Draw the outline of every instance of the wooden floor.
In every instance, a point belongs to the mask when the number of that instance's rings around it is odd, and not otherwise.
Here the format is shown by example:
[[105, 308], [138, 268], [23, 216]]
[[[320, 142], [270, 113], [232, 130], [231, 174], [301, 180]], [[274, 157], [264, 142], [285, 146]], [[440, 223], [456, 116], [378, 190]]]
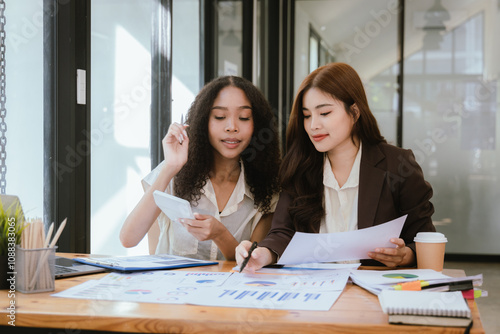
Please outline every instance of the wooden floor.
[[500, 263], [488, 262], [469, 262], [447, 261], [445, 263], [445, 268], [450, 269], [463, 269], [467, 275], [483, 274], [483, 286], [480, 288], [488, 292], [488, 297], [482, 297], [477, 299], [477, 303], [479, 310], [483, 326], [486, 333], [500, 333]]

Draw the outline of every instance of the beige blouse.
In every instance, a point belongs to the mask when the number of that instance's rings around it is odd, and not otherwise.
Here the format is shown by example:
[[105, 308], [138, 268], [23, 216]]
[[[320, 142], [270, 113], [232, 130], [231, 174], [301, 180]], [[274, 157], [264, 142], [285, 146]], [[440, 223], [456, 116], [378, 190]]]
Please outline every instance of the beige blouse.
[[324, 199], [325, 217], [321, 220], [320, 233], [331, 233], [357, 230], [358, 223], [357, 219], [358, 205], [359, 179], [360, 165], [362, 148], [360, 142], [360, 147], [357, 154], [349, 176], [345, 184], [340, 188], [332, 170], [329, 160], [325, 153], [323, 176], [324, 190]]

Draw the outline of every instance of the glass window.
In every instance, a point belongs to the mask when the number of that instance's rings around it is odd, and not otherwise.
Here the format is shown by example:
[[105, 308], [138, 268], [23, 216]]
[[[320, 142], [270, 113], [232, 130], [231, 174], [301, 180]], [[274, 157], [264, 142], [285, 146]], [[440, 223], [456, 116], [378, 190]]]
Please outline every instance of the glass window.
[[333, 56], [332, 58], [331, 52], [327, 47], [325, 42], [323, 41], [321, 41], [319, 57], [319, 63], [322, 65], [320, 66], [325, 65], [333, 61]]
[[[144, 194], [141, 181], [151, 170], [150, 134], [151, 126], [150, 106], [151, 102], [151, 56], [152, 16], [156, 1], [93, 0], [92, 5], [92, 93], [91, 137], [92, 141], [91, 172], [91, 253], [124, 255], [149, 254], [147, 238], [143, 239], [139, 245], [130, 249], [124, 249], [119, 240], [119, 232], [125, 219]], [[172, 85], [172, 122], [179, 122], [182, 113], [186, 113], [200, 88], [200, 65], [199, 8], [199, 0], [174, 0], [172, 7], [173, 12]], [[160, 142], [165, 134], [160, 134]]]
[[[181, 114], [186, 114], [200, 88], [200, 39], [199, 0], [173, 0], [173, 24], [172, 70], [173, 74], [172, 89], [172, 122], [180, 122]], [[185, 19], [187, 17], [191, 18], [189, 20]]]
[[318, 54], [319, 44], [319, 39], [313, 34], [311, 34], [309, 38], [309, 72], [311, 72], [315, 69], [319, 67], [319, 63], [318, 62], [319, 58]]
[[454, 56], [455, 72], [458, 73], [469, 74], [482, 73], [484, 65], [483, 58], [484, 44], [484, 38], [477, 38], [476, 33], [484, 37], [483, 31], [484, 13], [481, 12], [472, 17], [459, 26], [454, 29], [452, 35], [455, 47]]
[[136, 248], [124, 249], [119, 240], [119, 233], [124, 220], [128, 214], [135, 206], [143, 194], [141, 180], [150, 170], [150, 115], [151, 93], [151, 36], [153, 1], [93, 0], [91, 4], [91, 132], [91, 252], [101, 254], [149, 254], [146, 237]]
[[[294, 75], [295, 92], [306, 75], [316, 68], [328, 62], [345, 62], [354, 67], [363, 80], [369, 103], [383, 134], [389, 142], [396, 143], [398, 92], [397, 78], [399, 73], [397, 64], [399, 51], [398, 46], [398, 15], [397, 2], [389, 0], [333, 0], [313, 1], [297, 0], [295, 8]], [[310, 26], [318, 37], [318, 42], [309, 36]], [[313, 55], [313, 43], [315, 48]]]
[[6, 124], [6, 193], [19, 196], [22, 205], [27, 218], [43, 217], [43, 118], [43, 1], [39, 0], [9, 1], [5, 7], [6, 22], [5, 29], [5, 42], [6, 116], [5, 120]]
[[[499, 104], [498, 83], [500, 71], [498, 65], [498, 36], [500, 32], [497, 22], [500, 15], [499, 8], [495, 0], [451, 2], [428, 0], [408, 3], [406, 14], [405, 40], [409, 53], [405, 58], [404, 89], [403, 146], [412, 149], [434, 191], [433, 203], [436, 210], [433, 219], [438, 230], [448, 236], [447, 252], [471, 254], [499, 254], [498, 233], [498, 218], [500, 209], [497, 204], [500, 197], [500, 161], [499, 140], [495, 132], [499, 122], [498, 112]], [[430, 16], [444, 19], [431, 27], [427, 21], [414, 18]]]
[[230, 1], [221, 0], [217, 1], [216, 21], [217, 28], [215, 36], [217, 48], [216, 53], [216, 70], [217, 76], [232, 75], [242, 76], [242, 44], [243, 40], [242, 25], [243, 24], [242, 15], [243, 4], [241, 0]]

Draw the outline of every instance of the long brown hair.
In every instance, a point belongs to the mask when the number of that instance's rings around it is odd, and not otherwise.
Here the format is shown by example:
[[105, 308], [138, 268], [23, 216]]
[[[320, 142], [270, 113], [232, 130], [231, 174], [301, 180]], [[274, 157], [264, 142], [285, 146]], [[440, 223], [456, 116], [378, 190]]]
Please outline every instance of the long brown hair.
[[287, 129], [286, 140], [287, 152], [283, 159], [280, 171], [282, 188], [294, 198], [289, 210], [297, 231], [318, 232], [321, 219], [325, 213], [323, 205], [324, 190], [323, 177], [324, 153], [318, 152], [309, 138], [304, 128], [303, 105], [303, 97], [306, 91], [312, 88], [316, 88], [342, 102], [348, 114], [357, 119], [351, 131], [351, 138], [358, 137], [363, 144], [376, 144], [386, 141], [380, 133], [377, 122], [368, 105], [365, 91], [361, 79], [352, 67], [344, 63], [331, 63], [315, 70], [306, 77], [301, 84], [294, 100]]
[[186, 128], [189, 138], [188, 161], [174, 178], [174, 192], [180, 197], [194, 203], [200, 199], [203, 188], [209, 178], [209, 173], [213, 165], [213, 148], [210, 144], [208, 134], [208, 124], [210, 112], [214, 102], [220, 91], [224, 88], [230, 86], [238, 88], [244, 92], [251, 104], [254, 129], [251, 142], [241, 155], [241, 159], [243, 163], [245, 172], [245, 179], [254, 197], [255, 206], [264, 213], [269, 213], [272, 196], [279, 191], [279, 180], [278, 175], [281, 158], [276, 123], [269, 103], [259, 89], [246, 79], [235, 76], [224, 76], [215, 79], [203, 87], [196, 97], [188, 112], [187, 122], [190, 126]]

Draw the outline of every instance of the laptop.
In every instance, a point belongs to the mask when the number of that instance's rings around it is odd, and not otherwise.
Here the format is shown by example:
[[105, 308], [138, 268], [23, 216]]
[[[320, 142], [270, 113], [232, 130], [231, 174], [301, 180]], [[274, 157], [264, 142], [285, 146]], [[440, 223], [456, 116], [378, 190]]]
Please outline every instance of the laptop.
[[[61, 278], [89, 274], [104, 272], [107, 270], [105, 268], [83, 264], [67, 258], [56, 256], [55, 263], [55, 278]], [[21, 204], [18, 196], [14, 195], [8, 195], [0, 194], [0, 200], [5, 211], [9, 208], [16, 208], [17, 204], [20, 207], [22, 220], [24, 220], [24, 216]]]
[[55, 279], [61, 278], [90, 274], [105, 272], [106, 268], [83, 264], [75, 261], [71, 259], [58, 256], [56, 256], [55, 261]]

